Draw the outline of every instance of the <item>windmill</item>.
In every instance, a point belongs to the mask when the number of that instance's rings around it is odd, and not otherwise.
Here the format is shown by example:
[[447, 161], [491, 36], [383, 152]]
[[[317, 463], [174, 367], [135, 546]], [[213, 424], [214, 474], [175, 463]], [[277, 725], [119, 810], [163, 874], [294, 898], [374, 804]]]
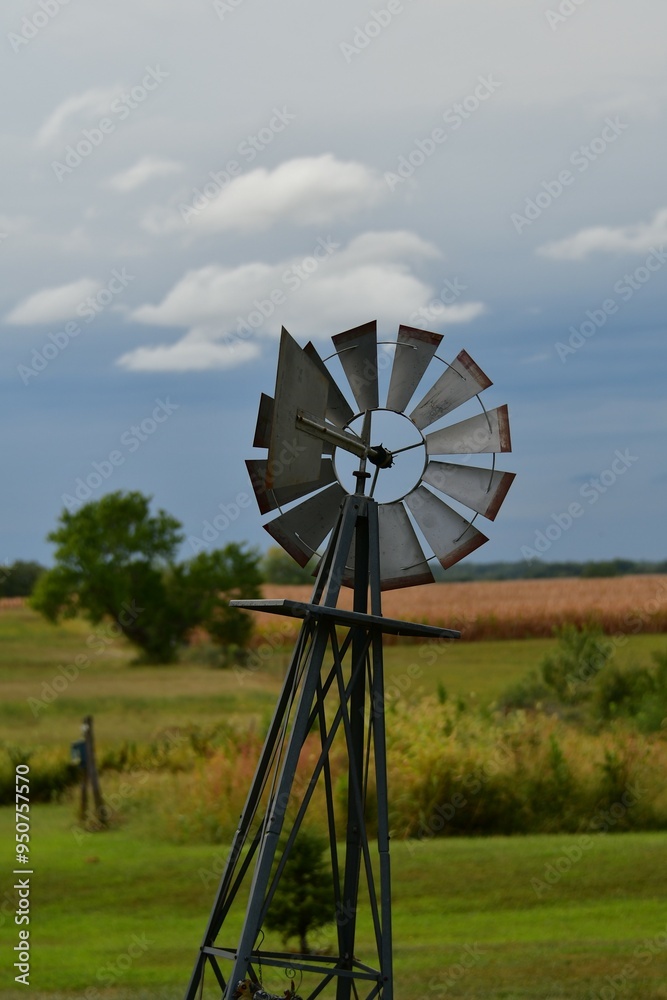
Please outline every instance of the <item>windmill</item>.
[[[448, 363], [437, 354], [443, 336], [402, 325], [390, 347], [393, 357], [385, 406], [380, 407], [380, 372], [389, 354], [379, 355], [375, 321], [333, 336], [334, 351], [351, 394], [349, 400], [311, 342], [303, 349], [282, 330], [274, 397], [262, 394], [253, 445], [267, 454], [246, 462], [261, 514], [273, 515], [264, 528], [301, 566], [318, 559], [311, 601], [282, 600], [234, 601], [233, 606], [301, 619], [300, 631], [217, 892], [185, 998], [265, 995], [259, 985], [267, 975], [297, 977], [302, 998], [393, 1000], [390, 857], [382, 641], [385, 634], [436, 640], [459, 637], [454, 630], [383, 617], [381, 591], [433, 582], [432, 558], [447, 568], [488, 540], [473, 522], [480, 516], [494, 520], [515, 475], [495, 469], [495, 454], [511, 451], [507, 406], [486, 410], [479, 396], [492, 383], [465, 350]], [[263, 926], [292, 849], [310, 811], [326, 824], [332, 878], [331, 921], [332, 951], [300, 954], [265, 948]], [[410, 457], [414, 482], [402, 475], [380, 501], [383, 482]], [[439, 375], [414, 406], [412, 401], [428, 368], [437, 362]], [[451, 416], [456, 409], [476, 399], [480, 410], [458, 421]], [[337, 606], [343, 586], [353, 589], [352, 611]], [[490, 467], [470, 463], [471, 456], [492, 456]], [[342, 758], [344, 774], [336, 776], [333, 761]]]

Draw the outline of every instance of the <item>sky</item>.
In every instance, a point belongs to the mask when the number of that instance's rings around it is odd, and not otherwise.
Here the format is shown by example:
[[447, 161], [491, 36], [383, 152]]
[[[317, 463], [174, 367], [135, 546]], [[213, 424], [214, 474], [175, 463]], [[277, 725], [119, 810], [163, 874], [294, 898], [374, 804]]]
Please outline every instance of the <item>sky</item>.
[[187, 558], [209, 525], [207, 546], [246, 541], [263, 549], [271, 542], [253, 500], [243, 460], [261, 455], [252, 446], [259, 393], [273, 393], [280, 329], [328, 356], [333, 334], [375, 319], [383, 341], [403, 323], [445, 334], [439, 354], [450, 361], [464, 348], [494, 382], [483, 394], [486, 407], [509, 404], [513, 453], [500, 456], [496, 467], [518, 473], [496, 522], [479, 525], [491, 539], [472, 560], [665, 559], [665, 288], [667, 280], [667, 195], [664, 178], [667, 107], [667, 4], [656, 0], [379, 0], [374, 4], [254, 0], [8, 0], [2, 5], [3, 183], [0, 195], [2, 467], [0, 561], [53, 559], [47, 537], [62, 512], [115, 490], [140, 490], [183, 523]]

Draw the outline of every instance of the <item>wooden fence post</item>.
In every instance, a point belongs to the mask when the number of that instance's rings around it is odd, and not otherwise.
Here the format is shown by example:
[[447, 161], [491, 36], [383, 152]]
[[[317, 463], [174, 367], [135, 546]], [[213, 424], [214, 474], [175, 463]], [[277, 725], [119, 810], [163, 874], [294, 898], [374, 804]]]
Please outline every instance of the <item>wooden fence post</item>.
[[89, 781], [92, 791], [97, 829], [107, 826], [104, 804], [100, 787], [95, 756], [95, 750], [93, 724], [93, 716], [86, 716], [83, 721], [83, 732], [86, 748], [86, 757], [82, 788], [82, 797], [81, 806], [84, 819], [87, 811], [87, 786]]

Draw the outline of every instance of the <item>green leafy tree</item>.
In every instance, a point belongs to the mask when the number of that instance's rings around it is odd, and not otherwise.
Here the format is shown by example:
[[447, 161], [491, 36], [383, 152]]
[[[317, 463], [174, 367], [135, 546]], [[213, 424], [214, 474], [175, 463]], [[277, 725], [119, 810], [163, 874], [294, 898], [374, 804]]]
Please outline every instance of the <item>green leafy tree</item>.
[[0, 597], [23, 597], [31, 594], [38, 579], [45, 571], [45, 567], [34, 561], [15, 560], [10, 566], [0, 566]]
[[308, 934], [332, 922], [334, 918], [332, 876], [325, 859], [326, 841], [318, 834], [302, 829], [295, 840], [267, 914], [265, 922], [268, 929], [279, 931], [286, 945], [290, 938], [298, 937], [300, 953], [309, 953]]
[[221, 646], [245, 647], [253, 629], [250, 615], [229, 606], [229, 600], [261, 598], [262, 577], [257, 553], [235, 543], [230, 543], [223, 549], [200, 553], [188, 562], [174, 569], [172, 591], [174, 600], [181, 608], [186, 619], [205, 628], [213, 641]]
[[262, 561], [262, 569], [265, 582], [288, 585], [295, 584], [313, 584], [312, 567], [301, 568], [291, 556], [280, 547], [274, 546], [268, 549]]
[[[174, 661], [190, 630], [201, 624], [210, 629], [215, 640], [242, 644], [249, 635], [244, 613], [223, 607], [228, 594], [233, 590], [234, 596], [256, 596], [254, 581], [248, 591], [247, 576], [254, 557], [233, 544], [217, 552], [203, 553], [190, 562], [179, 566], [174, 557], [183, 538], [180, 522], [162, 510], [153, 515], [150, 511], [150, 498], [138, 492], [114, 492], [85, 505], [75, 512], [63, 511], [58, 526], [47, 538], [56, 545], [55, 566], [40, 577], [33, 594], [31, 605], [53, 622], [83, 614], [94, 624], [111, 617], [128, 640], [140, 649], [142, 662], [162, 663]], [[247, 578], [231, 583], [235, 567], [243, 570]]]

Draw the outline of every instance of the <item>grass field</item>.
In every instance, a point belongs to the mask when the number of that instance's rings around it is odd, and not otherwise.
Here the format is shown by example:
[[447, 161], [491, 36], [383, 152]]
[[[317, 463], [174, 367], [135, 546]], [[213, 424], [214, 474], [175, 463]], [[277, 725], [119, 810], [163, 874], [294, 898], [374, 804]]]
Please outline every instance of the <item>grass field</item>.
[[[398, 1000], [448, 996], [514, 1000], [588, 1000], [610, 985], [605, 977], [619, 977], [617, 995], [625, 1000], [656, 1000], [667, 997], [667, 834], [599, 836], [552, 886], [544, 881], [547, 865], [566, 867], [567, 851], [576, 860], [578, 836], [437, 840], [393, 845], [395, 956]], [[7, 956], [16, 936], [4, 896], [2, 940], [3, 1000], [21, 997], [83, 998], [87, 989], [97, 988], [91, 999], [181, 1000], [211, 904], [213, 887], [201, 877], [225, 851], [220, 846], [155, 844], [142, 835], [141, 823], [108, 833], [93, 835], [79, 847], [70, 833], [71, 811], [65, 806], [42, 806], [34, 808], [32, 841], [34, 861], [31, 938], [34, 950], [30, 990], [13, 988]], [[1, 870], [11, 870], [12, 812], [0, 809]], [[360, 927], [360, 954], [369, 942], [369, 926]], [[457, 967], [466, 956], [471, 967], [459, 980]], [[133, 942], [136, 955], [126, 968], [128, 951]], [[536, 893], [532, 879], [545, 884]]]
[[[97, 629], [78, 619], [54, 627], [25, 606], [0, 607], [0, 720], [3, 741], [22, 746], [67, 744], [77, 738], [82, 715], [94, 714], [100, 741], [149, 740], [157, 731], [190, 721], [207, 727], [223, 720], [246, 725], [254, 719], [259, 724], [270, 714], [289, 659], [289, 647], [271, 648], [270, 655], [252, 662], [251, 669], [215, 670], [195, 662], [156, 668], [132, 666], [133, 650], [117, 639], [102, 643]], [[414, 699], [444, 687], [451, 697], [461, 696], [469, 705], [489, 705], [510, 683], [535, 668], [555, 643], [551, 638], [476, 642], [445, 641], [430, 645], [425, 656], [424, 645], [407, 641], [385, 649], [387, 691], [398, 690]], [[630, 635], [615, 653], [619, 665], [650, 662], [650, 653], [667, 647], [667, 637], [661, 634]], [[404, 683], [411, 664], [410, 687], [406, 692]], [[76, 666], [76, 657], [86, 657], [85, 665]]]
[[[444, 996], [514, 1000], [633, 1000], [667, 1000], [667, 833], [596, 835], [583, 851], [579, 835], [438, 839], [393, 843], [397, 1000]], [[13, 985], [11, 950], [16, 942], [11, 884], [14, 811], [0, 808], [0, 999], [11, 1000], [27, 995], [42, 1000], [181, 1000], [211, 905], [216, 879], [209, 873], [225, 852], [224, 845], [170, 843], [159, 835], [154, 818], [133, 807], [109, 832], [75, 837], [76, 803], [72, 794], [59, 804], [34, 805], [31, 846], [34, 865], [31, 936], [34, 952], [30, 989]], [[215, 670], [195, 662], [160, 668], [132, 667], [132, 650], [79, 620], [53, 628], [24, 606], [0, 608], [0, 724], [3, 741], [13, 746], [65, 748], [79, 735], [82, 716], [93, 713], [100, 748], [128, 741], [145, 742], [164, 729], [193, 722], [205, 727], [227, 720], [244, 728], [262, 725], [272, 709], [289, 653], [278, 646], [249, 670]], [[554, 640], [536, 638], [444, 643], [432, 648], [407, 643], [386, 648], [387, 686], [411, 701], [444, 687], [472, 707], [489, 705], [505, 686], [537, 665]], [[651, 651], [665, 649], [665, 634], [636, 634], [615, 651], [619, 663], [649, 662]], [[458, 967], [465, 957], [472, 967], [457, 981]], [[361, 924], [361, 948], [368, 939], [369, 926]], [[406, 685], [411, 663], [420, 668]], [[127, 958], [133, 940], [138, 957]], [[141, 951], [134, 935], [149, 942]], [[33, 712], [30, 698], [43, 705]]]

